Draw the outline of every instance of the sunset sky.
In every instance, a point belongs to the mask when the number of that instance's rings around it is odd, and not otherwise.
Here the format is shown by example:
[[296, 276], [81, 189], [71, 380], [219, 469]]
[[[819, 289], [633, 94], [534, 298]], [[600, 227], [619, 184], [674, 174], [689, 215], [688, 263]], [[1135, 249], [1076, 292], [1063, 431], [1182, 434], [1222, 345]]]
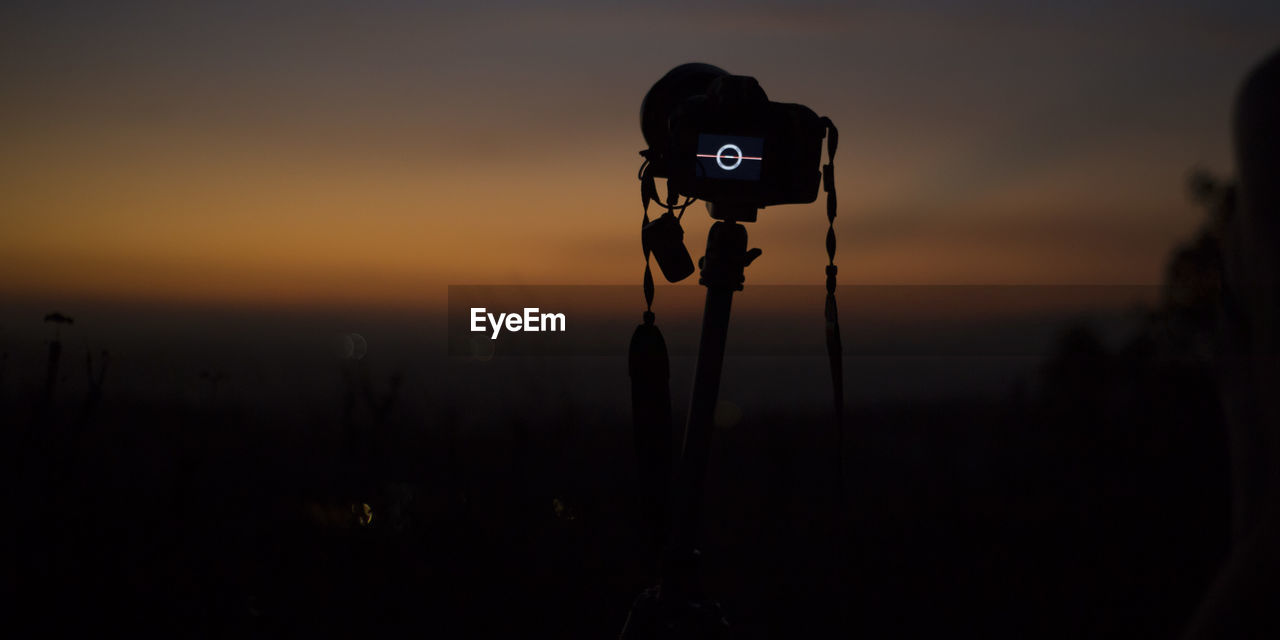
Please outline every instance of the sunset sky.
[[[1280, 42], [1280, 3], [1165, 3], [1158, 13], [1129, 3], [865, 3], [856, 8], [830, 3], [472, 3], [469, 8], [377, 0], [368, 2], [7, 2], [0, 13], [0, 295], [247, 304], [363, 304], [409, 306], [441, 304], [448, 284], [638, 284], [640, 275], [638, 169], [640, 99], [655, 80], [678, 63], [702, 60], [757, 79], [774, 100], [805, 103], [839, 125], [840, 255], [842, 282], [874, 284], [1145, 284], [1158, 282], [1167, 250], [1193, 231], [1201, 214], [1185, 198], [1184, 177], [1193, 165], [1231, 174], [1228, 126], [1232, 94], [1247, 68]], [[767, 209], [749, 232], [764, 254], [748, 271], [749, 283], [821, 283], [826, 222], [820, 204]], [[700, 204], [685, 218], [689, 250], [699, 256], [709, 220]]]

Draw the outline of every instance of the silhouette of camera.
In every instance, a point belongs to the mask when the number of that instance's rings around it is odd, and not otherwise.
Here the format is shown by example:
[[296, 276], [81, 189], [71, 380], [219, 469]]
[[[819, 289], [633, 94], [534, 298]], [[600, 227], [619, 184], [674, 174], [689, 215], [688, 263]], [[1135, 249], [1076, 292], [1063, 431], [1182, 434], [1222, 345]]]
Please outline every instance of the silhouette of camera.
[[716, 67], [693, 62], [673, 68], [651, 88], [641, 105], [641, 128], [649, 148], [646, 156], [653, 165], [656, 177], [664, 177], [678, 194], [718, 204], [757, 208], [781, 204], [811, 203], [816, 199], [821, 178], [821, 148], [826, 129], [821, 117], [804, 105], [771, 101], [753, 77], [732, 75]]

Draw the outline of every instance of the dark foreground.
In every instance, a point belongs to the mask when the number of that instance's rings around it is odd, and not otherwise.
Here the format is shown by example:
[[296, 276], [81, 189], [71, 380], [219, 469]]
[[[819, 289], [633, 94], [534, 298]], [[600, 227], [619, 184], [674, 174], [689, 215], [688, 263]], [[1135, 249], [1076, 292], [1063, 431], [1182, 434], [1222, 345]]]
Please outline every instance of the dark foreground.
[[[324, 399], [315, 419], [236, 407], [104, 401], [87, 421], [73, 408], [36, 412], [10, 407], [19, 464], [11, 528], [16, 532], [16, 624], [46, 632], [121, 630], [146, 635], [251, 636], [369, 634], [390, 630], [447, 636], [614, 637], [634, 596], [655, 581], [655, 556], [637, 509], [628, 415], [563, 400], [478, 425], [463, 408], [438, 395], [419, 410], [344, 412], [342, 400]], [[750, 415], [717, 432], [707, 502], [704, 578], [740, 637], [933, 637], [941, 634], [1011, 638], [1174, 637], [1186, 623], [1224, 554], [1228, 539], [1226, 450], [1212, 379], [1195, 363], [1140, 364], [1089, 358], [1068, 362], [1031, 389], [1005, 399], [866, 405], [853, 408], [845, 424], [845, 496], [838, 497], [833, 427], [820, 407]]]

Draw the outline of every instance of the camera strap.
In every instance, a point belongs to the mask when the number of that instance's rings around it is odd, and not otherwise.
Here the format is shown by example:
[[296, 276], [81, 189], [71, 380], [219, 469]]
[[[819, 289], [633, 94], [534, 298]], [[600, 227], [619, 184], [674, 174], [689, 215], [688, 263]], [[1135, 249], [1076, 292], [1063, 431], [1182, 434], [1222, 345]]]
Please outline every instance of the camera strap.
[[[642, 233], [642, 245], [645, 261], [643, 287], [646, 304], [642, 323], [635, 328], [630, 344], [628, 366], [631, 383], [634, 440], [640, 481], [640, 500], [648, 522], [652, 524], [655, 548], [663, 548], [668, 528], [667, 504], [672, 472], [671, 447], [673, 428], [669, 381], [669, 360], [665, 341], [656, 324], [652, 306], [655, 289], [650, 263], [651, 249]], [[648, 207], [651, 201], [658, 201], [653, 166], [646, 160], [640, 171], [643, 216], [642, 227], [649, 224]]]
[[835, 293], [836, 285], [837, 267], [834, 262], [836, 243], [834, 223], [837, 213], [837, 196], [834, 175], [834, 158], [838, 144], [838, 130], [829, 118], [824, 117], [821, 121], [826, 129], [828, 162], [823, 168], [823, 187], [827, 195], [826, 208], [829, 226], [826, 236], [826, 246], [829, 262], [826, 268], [826, 290], [825, 307], [826, 343], [833, 388], [833, 397], [836, 421], [838, 480], [841, 495], [843, 495], [844, 477], [843, 465], [844, 451], [844, 403], [842, 350]]

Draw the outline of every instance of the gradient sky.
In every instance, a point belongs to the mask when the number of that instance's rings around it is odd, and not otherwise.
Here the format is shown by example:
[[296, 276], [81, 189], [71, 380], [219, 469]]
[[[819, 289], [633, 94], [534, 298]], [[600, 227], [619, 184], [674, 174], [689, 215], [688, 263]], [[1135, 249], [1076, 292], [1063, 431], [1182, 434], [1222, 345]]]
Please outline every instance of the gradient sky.
[[[1227, 133], [1232, 93], [1248, 67], [1280, 42], [1280, 3], [1164, 3], [1158, 11], [1115, 2], [825, 4], [821, 3], [470, 3], [469, 8], [387, 0], [360, 2], [6, 2], [0, 18], [0, 295], [253, 304], [352, 303], [418, 307], [443, 302], [446, 284], [578, 284], [639, 282], [638, 109], [642, 94], [672, 65], [697, 60], [756, 77], [774, 100], [805, 103], [838, 123], [839, 252], [843, 283], [1156, 284], [1169, 248], [1192, 232], [1201, 214], [1186, 199], [1183, 179], [1193, 165], [1232, 172]], [[825, 218], [820, 205], [768, 208], [749, 232], [764, 254], [748, 271], [749, 282], [817, 284], [823, 279]], [[685, 219], [690, 250], [699, 256], [709, 221], [700, 205]]]

